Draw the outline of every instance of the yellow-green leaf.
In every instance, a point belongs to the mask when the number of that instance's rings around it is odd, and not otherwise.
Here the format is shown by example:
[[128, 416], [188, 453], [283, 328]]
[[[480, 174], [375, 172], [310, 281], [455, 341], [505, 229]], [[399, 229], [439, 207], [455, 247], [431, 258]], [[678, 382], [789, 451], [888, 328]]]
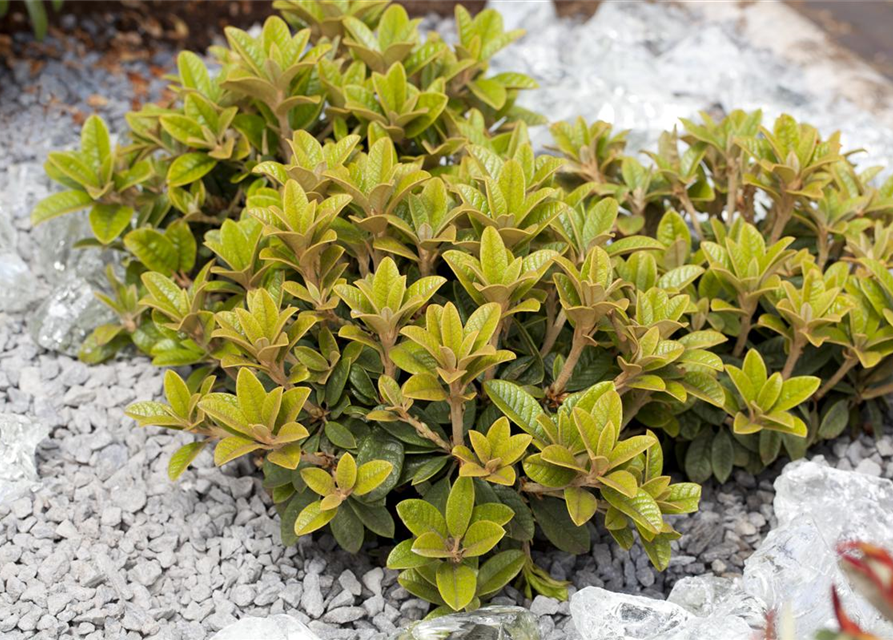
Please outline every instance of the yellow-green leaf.
[[193, 152], [185, 154], [176, 158], [170, 165], [167, 175], [167, 182], [170, 187], [178, 187], [190, 184], [200, 179], [210, 172], [216, 166], [217, 161], [204, 153]]
[[31, 214], [31, 221], [34, 226], [48, 220], [65, 214], [81, 210], [93, 204], [93, 198], [84, 191], [74, 190], [70, 190], [51, 195], [39, 202], [35, 207]]
[[357, 473], [357, 477], [353, 492], [354, 495], [364, 495], [372, 491], [388, 478], [393, 469], [393, 465], [387, 461], [379, 460], [373, 460], [360, 466]]
[[341, 457], [336, 468], [335, 477], [335, 481], [339, 488], [344, 491], [348, 491], [353, 488], [357, 480], [357, 465], [355, 459], [350, 453], [344, 453]]
[[474, 507], [475, 493], [473, 478], [465, 477], [458, 477], [454, 483], [448, 496], [446, 508], [446, 521], [449, 532], [452, 536], [457, 538], [463, 536], [468, 528]]
[[177, 479], [188, 467], [207, 444], [208, 440], [204, 440], [186, 444], [180, 448], [171, 456], [168, 466], [168, 476], [172, 481]]
[[475, 596], [477, 583], [475, 570], [463, 564], [456, 564], [449, 562], [443, 562], [437, 569], [436, 578], [437, 588], [445, 603], [455, 611], [459, 611], [468, 605]]
[[576, 526], [581, 526], [590, 520], [597, 510], [598, 502], [597, 498], [589, 491], [580, 487], [567, 487], [564, 491], [564, 496], [568, 512], [573, 522]]
[[313, 501], [303, 509], [296, 519], [294, 528], [295, 534], [299, 536], [306, 535], [321, 528], [330, 522], [338, 514], [338, 509], [322, 510], [320, 501]]
[[252, 452], [261, 448], [261, 444], [245, 438], [235, 436], [231, 436], [220, 440], [215, 448], [214, 459], [216, 465], [220, 466], [232, 460]]

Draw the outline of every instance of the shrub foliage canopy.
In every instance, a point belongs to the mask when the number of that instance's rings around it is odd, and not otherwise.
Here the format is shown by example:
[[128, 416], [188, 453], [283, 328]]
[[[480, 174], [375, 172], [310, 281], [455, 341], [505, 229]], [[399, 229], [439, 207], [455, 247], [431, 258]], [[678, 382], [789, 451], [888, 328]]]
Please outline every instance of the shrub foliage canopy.
[[[666, 516], [697, 510], [701, 480], [727, 480], [736, 466], [755, 472], [780, 455], [801, 457], [809, 445], [878, 414], [893, 368], [892, 182], [875, 185], [876, 168], [859, 172], [837, 140], [785, 116], [764, 125], [760, 112], [701, 117], [663, 135], [646, 164], [625, 153], [625, 132], [582, 120], [553, 124], [554, 154], [535, 154], [527, 130], [545, 120], [515, 103], [519, 93], [537, 85], [525, 74], [488, 72], [489, 59], [522, 34], [504, 29], [498, 12], [457, 10], [458, 43], [448, 45], [435, 32], [422, 36], [402, 7], [381, 2], [280, 0], [258, 37], [229, 27], [226, 46], [211, 50], [222, 68], [215, 75], [195, 53], [180, 53], [172, 101], [128, 114], [129, 136], [114, 146], [104, 123], [94, 115], [84, 124], [80, 149], [49, 154], [46, 171], [66, 189], [38, 203], [34, 223], [88, 208], [93, 237], [78, 244], [121, 250], [124, 270], [109, 269], [110, 293], [99, 295], [120, 320], [97, 328], [82, 347], [83, 360], [101, 362], [131, 344], [162, 366], [193, 366], [186, 380], [170, 369], [165, 375], [166, 402], [136, 402], [127, 412], [140, 424], [189, 431], [198, 437], [170, 458], [170, 477], [176, 479], [207, 446], [219, 465], [248, 454], [258, 461], [282, 518], [283, 543], [326, 527], [342, 547], [355, 553], [371, 537], [400, 538], [387, 560], [406, 589], [448, 611], [474, 607], [517, 577], [524, 588], [559, 597], [564, 587], [532, 562], [529, 545], [539, 533], [565, 552], [586, 553], [594, 521], [626, 549], [639, 540], [656, 568], [666, 568], [676, 533]], [[664, 457], [682, 467], [692, 482], [671, 482]]]

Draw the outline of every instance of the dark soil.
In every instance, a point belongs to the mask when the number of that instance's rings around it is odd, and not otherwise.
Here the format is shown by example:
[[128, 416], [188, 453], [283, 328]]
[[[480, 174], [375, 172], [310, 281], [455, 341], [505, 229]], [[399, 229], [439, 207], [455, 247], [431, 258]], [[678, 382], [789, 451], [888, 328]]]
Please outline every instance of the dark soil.
[[[89, 15], [97, 22], [114, 27], [96, 35], [98, 47], [113, 45], [108, 39], [119, 39], [123, 34], [131, 47], [151, 48], [163, 44], [188, 42], [190, 50], [203, 50], [222, 34], [224, 26], [230, 25], [245, 28], [262, 21], [274, 12], [270, 1], [259, 0], [65, 0], [60, 11], [55, 13], [46, 2], [51, 29], [63, 27], [66, 14], [77, 17]], [[451, 15], [459, 2], [452, 0], [409, 0], [402, 3], [411, 15], [420, 16], [432, 13]], [[30, 29], [23, 0], [11, 0], [9, 13], [0, 22], [0, 36]], [[474, 14], [486, 5], [483, 0], [461, 2]], [[565, 4], [584, 5], [590, 3], [573, 1]]]

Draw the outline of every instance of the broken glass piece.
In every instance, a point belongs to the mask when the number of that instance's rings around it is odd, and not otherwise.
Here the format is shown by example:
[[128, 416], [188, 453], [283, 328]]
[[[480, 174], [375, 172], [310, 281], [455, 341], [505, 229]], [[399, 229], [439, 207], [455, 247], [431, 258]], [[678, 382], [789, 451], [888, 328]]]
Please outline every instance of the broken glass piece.
[[645, 597], [612, 592], [598, 587], [586, 587], [572, 596], [570, 607], [575, 627], [584, 640], [649, 640], [653, 638], [668, 638], [692, 619], [693, 615], [678, 605]]
[[38, 480], [35, 459], [35, 450], [39, 443], [49, 435], [49, 427], [25, 416], [6, 413], [0, 413], [0, 503], [14, 495], [21, 489]]
[[44, 348], [76, 357], [81, 344], [93, 329], [102, 324], [110, 322], [114, 319], [114, 314], [94, 296], [94, 284], [79, 276], [73, 276], [66, 279], [54, 289], [30, 319], [29, 326], [33, 340]]
[[760, 629], [764, 624], [767, 611], [765, 603], [758, 598], [744, 592], [740, 578], [729, 578], [710, 575], [683, 578], [676, 583], [668, 597], [668, 601], [679, 605], [698, 617], [719, 616], [737, 617], [743, 620], [753, 629]]
[[834, 618], [830, 594], [832, 585], [836, 585], [848, 614], [863, 627], [881, 636], [893, 636], [893, 625], [884, 622], [874, 608], [854, 592], [838, 565], [836, 547], [839, 541], [860, 540], [893, 549], [893, 481], [850, 471], [838, 470], [818, 461], [799, 461], [788, 465], [775, 483], [776, 493], [774, 504], [778, 525], [745, 563], [744, 587], [747, 592], [765, 601], [771, 609], [788, 603], [794, 616], [799, 637], [812, 637], [817, 630], [832, 623]]
[[[742, 618], [733, 613], [736, 607], [734, 602], [725, 602], [725, 584], [718, 594], [714, 584], [696, 585], [693, 590], [684, 589], [686, 598], [680, 593], [680, 599], [693, 605], [694, 610], [690, 610], [674, 602], [658, 600], [646, 597], [612, 592], [596, 587], [588, 587], [574, 594], [570, 604], [575, 627], [583, 640], [699, 640], [705, 638], [721, 638], [725, 640], [750, 640], [755, 630]], [[695, 583], [703, 578], [694, 578]]]
[[36, 301], [40, 288], [36, 286], [35, 280], [28, 266], [18, 254], [11, 252], [1, 252], [0, 257], [0, 312], [15, 313], [24, 311]]
[[393, 640], [542, 640], [536, 618], [531, 612], [523, 608], [507, 606], [488, 606], [469, 613], [459, 613], [444, 616], [430, 620], [418, 622], [392, 636]]

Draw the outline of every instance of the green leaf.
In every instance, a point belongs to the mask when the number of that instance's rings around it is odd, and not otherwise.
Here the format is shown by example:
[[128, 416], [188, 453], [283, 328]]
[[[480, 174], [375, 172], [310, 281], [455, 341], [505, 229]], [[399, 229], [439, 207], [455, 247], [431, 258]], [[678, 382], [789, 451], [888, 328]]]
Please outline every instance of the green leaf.
[[257, 450], [261, 448], [261, 444], [249, 439], [234, 436], [221, 439], [215, 448], [214, 459], [216, 465], [221, 466], [232, 460]]
[[367, 505], [357, 500], [350, 499], [346, 502], [367, 529], [380, 536], [391, 539], [394, 537], [395, 529], [395, 523], [387, 507], [379, 507]]
[[653, 436], [634, 436], [618, 442], [608, 455], [611, 468], [615, 468], [647, 450], [650, 446], [655, 446], [656, 442]]
[[360, 466], [357, 473], [356, 483], [354, 486], [354, 495], [364, 495], [369, 493], [382, 484], [393, 471], [393, 467], [391, 463], [383, 460], [373, 460]]
[[477, 593], [478, 597], [485, 597], [495, 594], [516, 577], [526, 563], [526, 555], [520, 549], [511, 549], [497, 553], [481, 565], [478, 571], [478, 580]]
[[94, 201], [92, 197], [84, 191], [70, 190], [51, 195], [39, 202], [31, 213], [31, 221], [33, 225], [37, 225], [53, 218], [80, 210], [92, 205]]
[[665, 495], [661, 496], [660, 503], [662, 512], [668, 514], [673, 514], [692, 513], [697, 511], [701, 494], [701, 487], [697, 484], [684, 482], [674, 484], [669, 487]]
[[626, 515], [643, 528], [655, 534], [659, 533], [663, 523], [660, 509], [652, 496], [645, 491], [640, 489], [635, 498], [630, 498], [612, 489], [605, 487], [601, 491], [604, 498], [614, 507]]
[[184, 87], [195, 89], [204, 95], [210, 98], [214, 98], [217, 93], [207, 71], [204, 63], [200, 57], [191, 51], [184, 51], [179, 54], [177, 59], [178, 69], [181, 81]]
[[797, 406], [811, 397], [821, 384], [821, 379], [813, 376], [801, 376], [787, 379], [783, 385], [778, 399], [772, 408], [772, 412], [785, 411]]
[[94, 114], [87, 118], [81, 130], [81, 153], [97, 175], [111, 153], [111, 147], [109, 133], [104, 121], [98, 116]]
[[780, 432], [769, 430], [764, 430], [759, 433], [759, 451], [760, 457], [764, 464], [769, 464], [777, 458], [780, 452], [782, 441]]
[[703, 429], [705, 430], [690, 443], [686, 452], [684, 464], [685, 471], [689, 478], [695, 482], [701, 483], [706, 481], [713, 473], [712, 460], [712, 443], [713, 435], [711, 429]]
[[642, 544], [651, 562], [658, 571], [664, 571], [669, 565], [671, 557], [671, 540], [667, 535], [659, 534], [652, 540], [641, 538]]
[[424, 533], [417, 537], [412, 546], [412, 551], [417, 554], [426, 558], [448, 558], [452, 555], [452, 551], [447, 545], [446, 539], [436, 532], [430, 531]]
[[45, 6], [42, 0], [26, 0], [24, 3], [32, 28], [35, 38], [39, 41], [43, 41], [46, 35], [48, 28], [48, 18]]
[[657, 240], [644, 236], [629, 236], [611, 243], [605, 249], [609, 256], [616, 256], [643, 250], [660, 250], [664, 249], [664, 245]]
[[375, 430], [361, 440], [357, 456], [357, 462], [361, 466], [373, 460], [381, 460], [392, 464], [392, 471], [380, 485], [364, 496], [364, 502], [373, 503], [385, 497], [397, 484], [402, 473], [404, 458], [404, 447], [399, 441], [379, 431]]
[[188, 467], [207, 444], [208, 440], [204, 440], [186, 444], [180, 448], [171, 456], [168, 467], [168, 476], [172, 481], [177, 479]]
[[455, 611], [459, 611], [468, 605], [474, 597], [477, 589], [477, 576], [473, 569], [463, 564], [454, 564], [450, 562], [442, 562], [438, 568], [436, 575], [437, 588], [445, 603]]
[[535, 531], [535, 523], [530, 509], [515, 489], [497, 485], [492, 488], [501, 503], [509, 507], [514, 512], [514, 516], [505, 526], [508, 536], [514, 540], [529, 541], [533, 539]]
[[727, 481], [731, 474], [734, 460], [734, 444], [730, 435], [727, 429], [721, 427], [719, 431], [713, 439], [711, 447], [711, 464], [714, 474], [719, 482], [723, 483]]
[[591, 519], [596, 512], [598, 504], [596, 497], [586, 489], [579, 487], [568, 487], [564, 489], [564, 497], [568, 513], [576, 526], [582, 526]]
[[530, 505], [535, 517], [543, 532], [552, 544], [562, 551], [576, 555], [588, 553], [590, 546], [590, 533], [586, 526], [576, 526], [571, 520], [563, 501], [548, 497], [541, 500], [531, 500]]
[[508, 266], [508, 260], [504, 243], [498, 231], [493, 227], [487, 227], [482, 234], [480, 250], [481, 269], [486, 283], [497, 284], [502, 283], [504, 274]]
[[348, 428], [337, 422], [331, 421], [326, 422], [324, 430], [326, 436], [332, 444], [343, 449], [356, 449], [357, 443], [355, 436]]
[[416, 499], [407, 499], [397, 504], [397, 511], [400, 518], [406, 526], [414, 535], [419, 536], [426, 532], [433, 531], [443, 536], [447, 536], [447, 526], [443, 515], [435, 507], [424, 500]]
[[413, 551], [414, 540], [404, 540], [395, 546], [388, 556], [386, 564], [389, 569], [409, 569], [425, 565], [432, 561], [429, 558], [423, 557]]
[[147, 422], [151, 420], [160, 419], [170, 420], [172, 424], [178, 424], [179, 420], [171, 414], [170, 407], [160, 402], [154, 401], [142, 401], [130, 404], [125, 411], [126, 415], [140, 422]]
[[200, 179], [210, 172], [216, 166], [217, 161], [204, 153], [194, 152], [185, 154], [176, 158], [170, 165], [167, 175], [167, 182], [170, 187], [179, 187], [190, 184]]
[[192, 394], [183, 379], [173, 370], [169, 370], [165, 373], [164, 380], [164, 386], [165, 396], [171, 407], [176, 414], [183, 417], [187, 417], [189, 410]]
[[604, 485], [616, 490], [630, 498], [634, 498], [640, 488], [635, 476], [628, 471], [621, 469], [612, 472], [602, 477], [599, 481]]
[[[356, 461], [350, 453], [344, 453], [341, 457], [337, 465], [335, 473], [335, 480], [339, 488], [345, 491], [352, 489], [356, 483], [358, 474]], [[366, 463], [366, 466], [373, 463]]]
[[474, 523], [480, 521], [491, 521], [502, 526], [509, 522], [514, 516], [514, 511], [509, 507], [498, 502], [487, 502], [489, 503], [479, 504], [474, 508], [471, 522]]
[[250, 368], [244, 367], [238, 370], [236, 385], [236, 394], [240, 408], [249, 423], [261, 424], [265, 422], [264, 417], [264, 406], [267, 395], [265, 388]]
[[419, 569], [409, 569], [402, 572], [398, 577], [399, 584], [410, 593], [429, 602], [437, 604], [441, 604], [443, 600], [436, 586], [422, 576]]
[[116, 239], [128, 226], [134, 213], [131, 207], [119, 205], [95, 204], [89, 214], [90, 225], [94, 235], [102, 244], [107, 245]]
[[474, 95], [488, 106], [497, 110], [502, 109], [506, 100], [506, 88], [500, 83], [492, 79], [484, 78], [466, 84]]
[[179, 256], [176, 248], [170, 240], [154, 229], [146, 228], [140, 228], [132, 231], [125, 236], [124, 241], [126, 248], [141, 262], [150, 270], [169, 275], [176, 271], [179, 265]]
[[187, 273], [194, 268], [197, 249], [197, 244], [194, 235], [186, 221], [182, 220], [177, 220], [168, 226], [165, 231], [164, 235], [171, 243], [175, 247], [178, 257], [178, 270]]
[[162, 126], [172, 137], [178, 141], [190, 146], [194, 146], [195, 139], [202, 141], [204, 137], [201, 125], [195, 120], [184, 115], [178, 114], [171, 114], [163, 116], [159, 119]]
[[306, 467], [300, 471], [301, 477], [309, 489], [320, 496], [325, 496], [335, 491], [335, 480], [329, 472], [323, 469], [315, 467]]
[[331, 532], [340, 546], [345, 550], [351, 553], [355, 553], [359, 552], [362, 546], [364, 538], [364, 528], [363, 524], [357, 516], [351, 509], [345, 508], [338, 508], [335, 516], [329, 523]]
[[498, 181], [501, 190], [506, 201], [507, 210], [517, 218], [524, 213], [524, 204], [526, 196], [526, 181], [524, 172], [519, 162], [511, 158], [505, 162], [499, 174]]
[[764, 411], [770, 411], [779, 398], [783, 388], [783, 378], [780, 372], [774, 372], [767, 380], [767, 381], [758, 392], [756, 399], [756, 404]]
[[443, 388], [437, 376], [429, 373], [420, 373], [412, 376], [405, 382], [402, 388], [402, 392], [405, 397], [411, 398], [416, 400], [437, 401], [446, 400], [448, 396], [446, 392]]
[[491, 550], [505, 536], [505, 530], [501, 526], [494, 522], [486, 520], [475, 522], [468, 527], [462, 538], [462, 547], [464, 550], [464, 557], [475, 557], [483, 555]]
[[280, 533], [282, 544], [288, 546], [295, 544], [299, 537], [295, 533], [295, 523], [297, 518], [306, 506], [316, 499], [316, 495], [309, 491], [299, 492], [294, 493], [281, 515]]
[[169, 278], [157, 272], [147, 272], [142, 275], [141, 280], [151, 296], [151, 301], [146, 303], [159, 309], [166, 315], [172, 318], [179, 319], [188, 312], [188, 303], [185, 292], [181, 289]]
[[766, 367], [762, 357], [756, 349], [750, 349], [744, 359], [743, 366], [743, 371], [751, 383], [755, 395], [767, 381], [768, 375]]
[[475, 495], [474, 483], [471, 477], [461, 477], [456, 479], [450, 491], [446, 508], [446, 522], [449, 533], [455, 538], [459, 538], [463, 536], [468, 528], [474, 507]]
[[502, 380], [489, 380], [483, 384], [487, 395], [506, 417], [530, 435], [539, 436], [541, 429], [536, 418], [546, 414], [536, 399], [515, 383]]
[[321, 501], [314, 501], [307, 505], [298, 516], [294, 526], [295, 534], [299, 536], [306, 535], [321, 528], [333, 520], [341, 509], [337, 509], [321, 510]]
[[838, 437], [845, 429], [849, 422], [849, 401], [845, 399], [836, 402], [830, 406], [823, 417], [817, 434], [822, 438], [827, 439], [832, 439]]
[[83, 160], [80, 155], [75, 152], [51, 152], [48, 156], [48, 163], [60, 173], [79, 185], [83, 187], [88, 191], [94, 189], [99, 190], [101, 185], [96, 171]]

